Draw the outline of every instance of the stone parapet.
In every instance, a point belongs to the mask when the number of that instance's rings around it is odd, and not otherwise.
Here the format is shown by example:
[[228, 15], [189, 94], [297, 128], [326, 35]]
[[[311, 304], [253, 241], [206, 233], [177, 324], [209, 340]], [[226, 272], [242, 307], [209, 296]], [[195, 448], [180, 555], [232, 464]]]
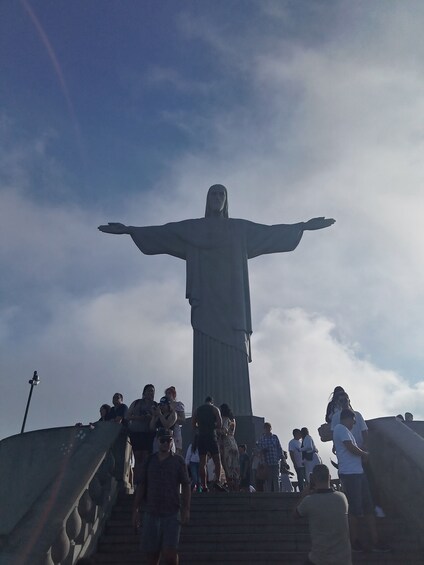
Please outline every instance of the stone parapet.
[[115, 501], [118, 491], [127, 485], [129, 451], [121, 426], [100, 422], [92, 426], [70, 427], [36, 431], [10, 437], [0, 442], [0, 501], [0, 565], [72, 565], [80, 557], [92, 550]]
[[[401, 515], [418, 536], [421, 546], [424, 547], [424, 491], [422, 487], [424, 483], [424, 439], [409, 426], [404, 424], [394, 417], [385, 417], [367, 421], [369, 432], [370, 463], [381, 497], [384, 508], [387, 508], [397, 514]], [[417, 431], [423, 432], [422, 426], [417, 426]]]

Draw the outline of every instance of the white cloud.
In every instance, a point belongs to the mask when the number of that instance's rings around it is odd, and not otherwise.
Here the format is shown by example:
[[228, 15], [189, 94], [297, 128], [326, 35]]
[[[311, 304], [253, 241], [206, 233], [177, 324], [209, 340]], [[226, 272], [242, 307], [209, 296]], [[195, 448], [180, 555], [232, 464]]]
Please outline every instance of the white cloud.
[[357, 345], [346, 343], [336, 336], [334, 323], [324, 317], [308, 313], [301, 309], [273, 309], [267, 312], [253, 340], [253, 362], [251, 366], [251, 381], [254, 412], [272, 422], [275, 433], [286, 443], [291, 439], [291, 430], [296, 427], [308, 427], [327, 463], [330, 455], [330, 447], [320, 443], [317, 429], [324, 421], [325, 411], [330, 394], [337, 385], [343, 386], [350, 395], [352, 406], [368, 419], [392, 415], [407, 411], [414, 413], [416, 419], [423, 419], [424, 381], [412, 386], [395, 372], [380, 369], [367, 360], [358, 355]]
[[[328, 395], [337, 383], [347, 387], [355, 406], [368, 418], [411, 410], [419, 418], [422, 402], [424, 260], [421, 242], [424, 170], [421, 156], [424, 136], [417, 117], [423, 114], [422, 41], [416, 42], [420, 20], [397, 8], [387, 14], [385, 9], [375, 15], [379, 25], [367, 27], [364, 12], [353, 32], [308, 46], [304, 39], [273, 34], [260, 42], [261, 33], [234, 38], [223, 28], [202, 20], [209, 33], [190, 17], [179, 22], [188, 38], [202, 39], [223, 63], [222, 74], [212, 80], [215, 88], [230, 86], [242, 77], [250, 94], [240, 104], [211, 108], [210, 115], [191, 115], [178, 108], [167, 115], [206, 141], [170, 163], [164, 155], [167, 170], [150, 193], [133, 196], [123, 191], [119, 210], [105, 210], [102, 201], [85, 209], [57, 196], [54, 205], [45, 195], [37, 199], [32, 171], [43, 169], [42, 179], [50, 189], [57, 182], [58, 195], [70, 195], [61, 173], [61, 165], [51, 157], [51, 132], [34, 136], [34, 143], [10, 142], [11, 149], [0, 157], [3, 182], [0, 197], [3, 236], [0, 241], [4, 303], [0, 311], [0, 335], [8, 350], [0, 355], [1, 373], [6, 376], [5, 395], [10, 401], [1, 415], [4, 435], [18, 430], [31, 372], [38, 368], [42, 382], [35, 393], [28, 426], [43, 427], [96, 418], [98, 406], [120, 389], [128, 402], [137, 396], [145, 382], [154, 381], [160, 391], [172, 382], [190, 407], [191, 394], [191, 332], [188, 306], [184, 298], [184, 263], [168, 257], [144, 257], [127, 237], [109, 237], [96, 231], [97, 224], [116, 220], [139, 226], [202, 216], [208, 185], [221, 181], [229, 187], [230, 215], [267, 223], [300, 221], [316, 215], [334, 216], [338, 222], [329, 230], [306, 234], [295, 253], [258, 258], [250, 263], [254, 328], [251, 376], [255, 413], [269, 418], [284, 442], [294, 426], [308, 425], [314, 435], [323, 418]], [[184, 93], [195, 87], [189, 76], [166, 72], [153, 77], [158, 88], [174, 81]], [[279, 4], [268, 3], [268, 12]]]

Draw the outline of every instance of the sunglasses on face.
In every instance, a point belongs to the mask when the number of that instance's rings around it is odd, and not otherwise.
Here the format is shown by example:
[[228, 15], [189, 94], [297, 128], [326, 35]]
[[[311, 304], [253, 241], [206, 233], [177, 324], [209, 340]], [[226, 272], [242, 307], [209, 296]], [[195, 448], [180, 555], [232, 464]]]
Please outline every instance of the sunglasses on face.
[[168, 437], [169, 438], [163, 437], [158, 439], [161, 444], [166, 443], [170, 443], [172, 440], [172, 438]]

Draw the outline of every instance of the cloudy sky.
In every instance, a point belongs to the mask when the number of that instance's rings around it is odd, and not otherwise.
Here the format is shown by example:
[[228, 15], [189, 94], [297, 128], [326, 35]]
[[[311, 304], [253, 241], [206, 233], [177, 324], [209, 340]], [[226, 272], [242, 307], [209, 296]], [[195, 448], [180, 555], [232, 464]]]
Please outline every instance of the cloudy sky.
[[160, 395], [172, 383], [191, 412], [192, 336], [189, 307], [185, 300], [185, 264], [168, 256], [143, 256], [128, 237], [98, 233], [97, 225], [116, 220], [132, 225], [150, 225], [203, 216], [207, 187], [220, 182], [229, 188], [229, 215], [269, 224], [298, 222], [321, 214], [338, 220], [330, 229], [306, 233], [294, 253], [265, 256], [250, 261], [253, 324], [251, 378], [254, 413], [271, 421], [283, 444], [289, 440], [292, 427], [307, 425], [316, 439], [331, 389], [340, 383], [349, 391], [354, 407], [370, 418], [412, 411], [417, 419], [424, 417], [424, 262], [422, 242], [424, 115], [424, 7], [423, 2], [238, 0], [186, 1], [25, 0], [0, 3], [0, 138], [1, 287], [0, 310], [1, 438], [20, 432], [32, 371], [38, 370], [41, 382], [34, 392], [26, 430], [68, 425], [97, 419], [99, 406], [121, 390], [128, 404], [139, 395], [144, 384], [154, 382]]

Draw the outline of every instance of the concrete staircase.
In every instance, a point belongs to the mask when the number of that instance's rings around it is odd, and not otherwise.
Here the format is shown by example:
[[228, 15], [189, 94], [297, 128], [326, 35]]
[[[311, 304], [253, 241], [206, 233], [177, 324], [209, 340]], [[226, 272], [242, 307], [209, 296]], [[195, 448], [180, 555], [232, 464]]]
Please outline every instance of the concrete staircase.
[[[183, 527], [179, 552], [181, 565], [211, 563], [226, 565], [300, 564], [304, 563], [310, 544], [307, 522], [293, 518], [292, 511], [298, 500], [298, 494], [238, 493], [193, 494], [190, 525]], [[139, 540], [131, 525], [133, 496], [121, 494], [98, 546], [98, 550], [94, 558], [96, 564], [103, 565], [112, 563], [126, 565], [144, 562], [139, 549]], [[424, 551], [420, 550], [418, 541], [404, 522], [395, 516], [377, 520], [381, 538], [392, 547], [392, 553], [359, 553], [353, 555], [353, 564], [380, 565], [424, 565]]]

